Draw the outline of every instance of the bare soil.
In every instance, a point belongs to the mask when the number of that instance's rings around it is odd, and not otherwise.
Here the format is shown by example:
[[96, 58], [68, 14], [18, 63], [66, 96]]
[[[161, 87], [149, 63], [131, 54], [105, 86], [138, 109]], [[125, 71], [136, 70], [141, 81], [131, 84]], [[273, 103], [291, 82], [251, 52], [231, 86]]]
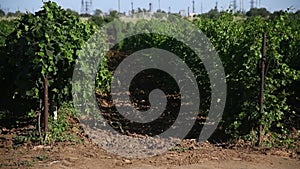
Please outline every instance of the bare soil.
[[[81, 143], [74, 142], [64, 142], [54, 143], [50, 145], [37, 145], [30, 142], [26, 142], [21, 144], [17, 144], [15, 138], [28, 130], [35, 130], [34, 126], [28, 126], [17, 128], [6, 129], [5, 127], [0, 128], [0, 168], [8, 168], [59, 169], [63, 168], [82, 169], [145, 169], [212, 169], [300, 169], [300, 150], [289, 150], [274, 148], [260, 148], [254, 147], [242, 141], [229, 145], [218, 145], [207, 142], [198, 142], [193, 139], [186, 139], [176, 146], [162, 154], [147, 158], [131, 159], [118, 156], [109, 153], [94, 143], [80, 128], [79, 122], [71, 118], [70, 121], [70, 133], [77, 133], [78, 139], [82, 140]], [[145, 135], [136, 134], [132, 131], [126, 134], [133, 137], [145, 137]], [[108, 108], [107, 112], [111, 113], [109, 119], [114, 119], [112, 111]], [[102, 110], [105, 105], [110, 105], [102, 103]], [[297, 143], [297, 147], [300, 147], [300, 143]], [[141, 127], [140, 130], [145, 129]]]
[[246, 146], [242, 143], [233, 145], [229, 148], [222, 148], [222, 146], [214, 145], [207, 142], [200, 143], [193, 140], [184, 140], [177, 146], [163, 154], [148, 158], [140, 159], [126, 159], [106, 152], [102, 148], [91, 142], [88, 138], [84, 138], [82, 143], [65, 142], [61, 143], [56, 143], [52, 145], [34, 145], [30, 144], [14, 145], [12, 139], [15, 135], [9, 132], [4, 134], [0, 134], [0, 168], [47, 168], [52, 169], [69, 168], [82, 169], [86, 168], [113, 169], [124, 168], [137, 169], [141, 168], [158, 169], [196, 169], [200, 168], [207, 169], [216, 169], [214, 168], [224, 169], [300, 169], [300, 163], [299, 156], [296, 152], [277, 149], [260, 149]]

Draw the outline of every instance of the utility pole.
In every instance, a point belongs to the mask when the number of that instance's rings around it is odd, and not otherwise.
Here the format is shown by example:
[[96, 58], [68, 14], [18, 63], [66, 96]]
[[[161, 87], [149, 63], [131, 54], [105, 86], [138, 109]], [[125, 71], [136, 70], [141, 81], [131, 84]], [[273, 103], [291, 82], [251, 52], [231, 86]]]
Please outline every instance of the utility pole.
[[240, 0], [242, 1], [242, 11], [244, 12], [245, 11], [244, 6], [244, 0]]
[[85, 7], [86, 15], [88, 13], [89, 9], [88, 5], [88, 1], [85, 1]]
[[118, 11], [120, 14], [120, 0], [118, 0]]
[[93, 9], [93, 5], [92, 0], [90, 0], [89, 7], [89, 13], [92, 13]]
[[203, 12], [203, 2], [201, 0], [201, 15]]
[[237, 6], [237, 1], [235, 0], [233, 2], [233, 8], [234, 12], [236, 12]]
[[160, 0], [158, 0], [158, 7], [159, 5], [158, 10], [161, 11], [160, 2]]
[[240, 9], [239, 9], [241, 13], [242, 11], [242, 0], [238, 1], [240, 2]]
[[131, 0], [131, 13], [134, 14], [133, 2]]
[[216, 1], [215, 10], [218, 10], [218, 1]]
[[243, 0], [240, 0], [240, 12], [243, 12], [244, 10], [244, 6], [243, 8], [244, 4]]
[[84, 0], [82, 0], [81, 3], [81, 13], [84, 13]]
[[81, 13], [84, 14], [90, 14], [92, 10], [92, 0], [88, 1], [89, 0], [82, 0], [81, 3]]
[[193, 0], [192, 3], [192, 12], [195, 13], [195, 0]]
[[253, 9], [254, 7], [254, 0], [251, 0], [250, 3], [250, 9]]
[[149, 3], [149, 12], [152, 12], [152, 3]]

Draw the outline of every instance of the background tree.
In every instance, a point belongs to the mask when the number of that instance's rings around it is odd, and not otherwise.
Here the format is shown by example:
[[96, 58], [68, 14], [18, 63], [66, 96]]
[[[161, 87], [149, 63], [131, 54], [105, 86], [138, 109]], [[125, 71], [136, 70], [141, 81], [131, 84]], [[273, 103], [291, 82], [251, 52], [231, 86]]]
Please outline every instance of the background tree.
[[104, 18], [105, 17], [99, 16], [94, 15], [90, 17], [89, 20], [90, 22], [100, 27], [104, 25], [106, 22]]
[[79, 13], [74, 10], [73, 10], [69, 8], [65, 10], [69, 13], [71, 13], [75, 16], [79, 16]]
[[210, 11], [204, 14], [203, 15], [208, 18], [214, 18], [218, 17], [220, 13], [219, 12], [217, 9], [211, 9]]
[[104, 13], [99, 9], [96, 9], [94, 13], [94, 16], [100, 16]]
[[25, 14], [20, 11], [15, 11], [17, 12], [9, 12], [7, 13], [7, 17], [18, 17], [22, 15], [23, 14]]
[[265, 8], [253, 8], [249, 10], [246, 14], [246, 16], [250, 17], [251, 16], [260, 16], [265, 17], [270, 16], [271, 13]]
[[0, 10], [0, 17], [1, 17], [5, 16], [5, 12], [1, 9]]

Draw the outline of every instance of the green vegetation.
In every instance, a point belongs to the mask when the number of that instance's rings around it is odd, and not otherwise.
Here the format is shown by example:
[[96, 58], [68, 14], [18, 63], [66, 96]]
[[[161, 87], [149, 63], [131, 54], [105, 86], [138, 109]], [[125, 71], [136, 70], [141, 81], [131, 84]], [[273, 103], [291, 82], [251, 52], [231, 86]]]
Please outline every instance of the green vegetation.
[[91, 25], [81, 22], [79, 18], [66, 11], [59, 7], [54, 3], [50, 2], [46, 2], [42, 10], [34, 14], [25, 14], [17, 21], [18, 23], [16, 28], [6, 39], [6, 59], [14, 72], [6, 72], [12, 78], [10, 84], [14, 86], [14, 89], [11, 94], [10, 98], [14, 97], [15, 98], [33, 101], [32, 109], [35, 109], [39, 103], [40, 99], [43, 99], [43, 95], [44, 79], [47, 78], [49, 82], [49, 99], [59, 107], [61, 102], [70, 100], [71, 87], [70, 84], [73, 68], [72, 68], [76, 58], [76, 53], [93, 32], [93, 29]]
[[[299, 130], [300, 99], [300, 32], [300, 12], [292, 13], [282, 11], [271, 14], [265, 13], [268, 11], [252, 9], [246, 16], [242, 15], [238, 20], [235, 13], [212, 11], [209, 15], [199, 15], [191, 22], [206, 34], [218, 52], [225, 69], [228, 87], [226, 107], [222, 123], [220, 125], [228, 138], [242, 138], [255, 142], [257, 138], [257, 129], [259, 125], [263, 125], [264, 145], [269, 146], [277, 146], [292, 145], [294, 140], [292, 133], [293, 129]], [[80, 55], [79, 51], [84, 47], [91, 48], [98, 43], [97, 39], [90, 39], [96, 29], [118, 17], [114, 11], [108, 16], [102, 16], [100, 10], [86, 22], [81, 21], [78, 14], [71, 10], [65, 10], [51, 2], [45, 2], [42, 10], [33, 14], [27, 13], [12, 21], [0, 20], [0, 87], [5, 90], [0, 97], [0, 121], [7, 117], [11, 118], [25, 115], [28, 123], [33, 123], [38, 128], [38, 118], [45, 109], [44, 94], [45, 78], [49, 81], [48, 99], [51, 113], [57, 108], [59, 113], [57, 121], [51, 114], [49, 121], [49, 130], [46, 137], [42, 137], [38, 130], [16, 137], [16, 142], [32, 141], [36, 142], [49, 143], [57, 141], [68, 141], [74, 138], [70, 132], [70, 119], [75, 116], [71, 102], [72, 98], [71, 87], [72, 74], [76, 60]], [[113, 50], [132, 53], [143, 48], [154, 47], [166, 49], [180, 56], [196, 75], [198, 83], [203, 89], [200, 112], [204, 114], [208, 112], [210, 100], [210, 86], [204, 66], [196, 55], [185, 45], [169, 37], [151, 33], [127, 38], [112, 48]], [[271, 60], [267, 74], [265, 88], [265, 101], [264, 114], [260, 114], [258, 110], [259, 82], [259, 76], [257, 72], [257, 62], [261, 56], [262, 36], [263, 32], [267, 33], [267, 56]], [[112, 73], [117, 64], [107, 57], [100, 64], [96, 80], [96, 91], [102, 93], [108, 93], [110, 89], [110, 84]], [[139, 25], [138, 28], [147, 30], [149, 24], [153, 24], [157, 28], [163, 31], [169, 31], [176, 32], [176, 29], [188, 29], [183, 25], [174, 25], [170, 27], [164, 27], [152, 21], [141, 20], [135, 23], [126, 23], [118, 22], [113, 25], [112, 29], [119, 33], [118, 37], [123, 37], [122, 32], [134, 30], [135, 25]], [[92, 54], [98, 56], [108, 56], [102, 50]], [[87, 40], [96, 41], [89, 46], [83, 46]], [[78, 85], [75, 90], [80, 90]], [[90, 68], [86, 64], [84, 68]], [[178, 35], [189, 37], [189, 35]]]
[[[300, 38], [298, 31], [299, 31], [300, 22], [293, 19], [293, 14], [284, 13], [271, 19], [266, 19], [262, 17], [250, 17], [245, 20], [235, 21], [231, 14], [224, 14], [215, 20], [200, 18], [194, 22], [209, 38], [219, 53], [224, 65], [227, 76], [228, 94], [228, 100], [225, 111], [224, 124], [226, 127], [226, 131], [236, 137], [241, 136], [245, 136], [251, 140], [256, 140], [256, 130], [259, 125], [263, 126], [265, 135], [272, 138], [266, 138], [266, 142], [274, 138], [285, 138], [292, 127], [296, 127], [297, 119], [295, 115], [295, 109], [291, 108], [297, 105], [290, 105], [289, 99], [299, 99], [299, 90], [293, 87], [299, 82], [300, 75], [299, 68], [295, 64], [299, 64], [299, 48], [297, 48]], [[265, 31], [267, 34], [267, 55], [271, 61], [267, 74], [265, 94], [265, 101], [264, 114], [259, 114], [258, 110], [259, 82], [259, 77], [257, 71], [257, 62], [261, 56], [262, 35]], [[283, 124], [288, 121], [290, 124]]]
[[[95, 29], [91, 24], [82, 22], [79, 17], [74, 15], [68, 11], [66, 11], [52, 2], [45, 2], [42, 10], [34, 14], [28, 13], [23, 15], [15, 21], [16, 25], [15, 29], [5, 38], [5, 45], [2, 52], [1, 61], [3, 66], [1, 73], [1, 87], [6, 89], [1, 98], [3, 100], [1, 108], [8, 109], [21, 115], [25, 112], [32, 112], [38, 114], [46, 107], [40, 105], [46, 105], [44, 98], [45, 88], [45, 81], [48, 80], [48, 89], [47, 93], [50, 105], [50, 110], [54, 111], [56, 107], [59, 111], [61, 106], [65, 102], [69, 102], [71, 98], [71, 81], [73, 69], [77, 55], [76, 51], [80, 50], [86, 40], [93, 34]], [[59, 133], [67, 130], [66, 119], [60, 120], [53, 122], [50, 117], [49, 130], [50, 134], [47, 136], [56, 138], [60, 141]], [[32, 133], [33, 137], [36, 134]]]

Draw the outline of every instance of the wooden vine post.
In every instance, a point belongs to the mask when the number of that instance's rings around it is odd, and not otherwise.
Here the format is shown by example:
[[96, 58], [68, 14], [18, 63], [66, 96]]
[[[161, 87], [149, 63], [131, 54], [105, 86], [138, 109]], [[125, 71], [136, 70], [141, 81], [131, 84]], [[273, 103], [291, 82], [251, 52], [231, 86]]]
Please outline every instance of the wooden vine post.
[[[264, 33], [263, 36], [262, 49], [261, 54], [262, 52], [262, 56], [260, 60], [259, 59], [260, 81], [260, 88], [259, 105], [259, 113], [262, 118], [264, 111], [264, 86], [265, 82], [266, 66], [267, 62], [266, 51], [266, 33]], [[260, 146], [261, 146], [262, 141], [263, 137], [263, 128], [262, 124], [260, 124], [258, 130], [258, 140], [257, 145]]]
[[44, 78], [44, 131], [47, 132], [48, 130], [48, 123], [49, 111], [48, 96], [48, 78], [46, 75]]

